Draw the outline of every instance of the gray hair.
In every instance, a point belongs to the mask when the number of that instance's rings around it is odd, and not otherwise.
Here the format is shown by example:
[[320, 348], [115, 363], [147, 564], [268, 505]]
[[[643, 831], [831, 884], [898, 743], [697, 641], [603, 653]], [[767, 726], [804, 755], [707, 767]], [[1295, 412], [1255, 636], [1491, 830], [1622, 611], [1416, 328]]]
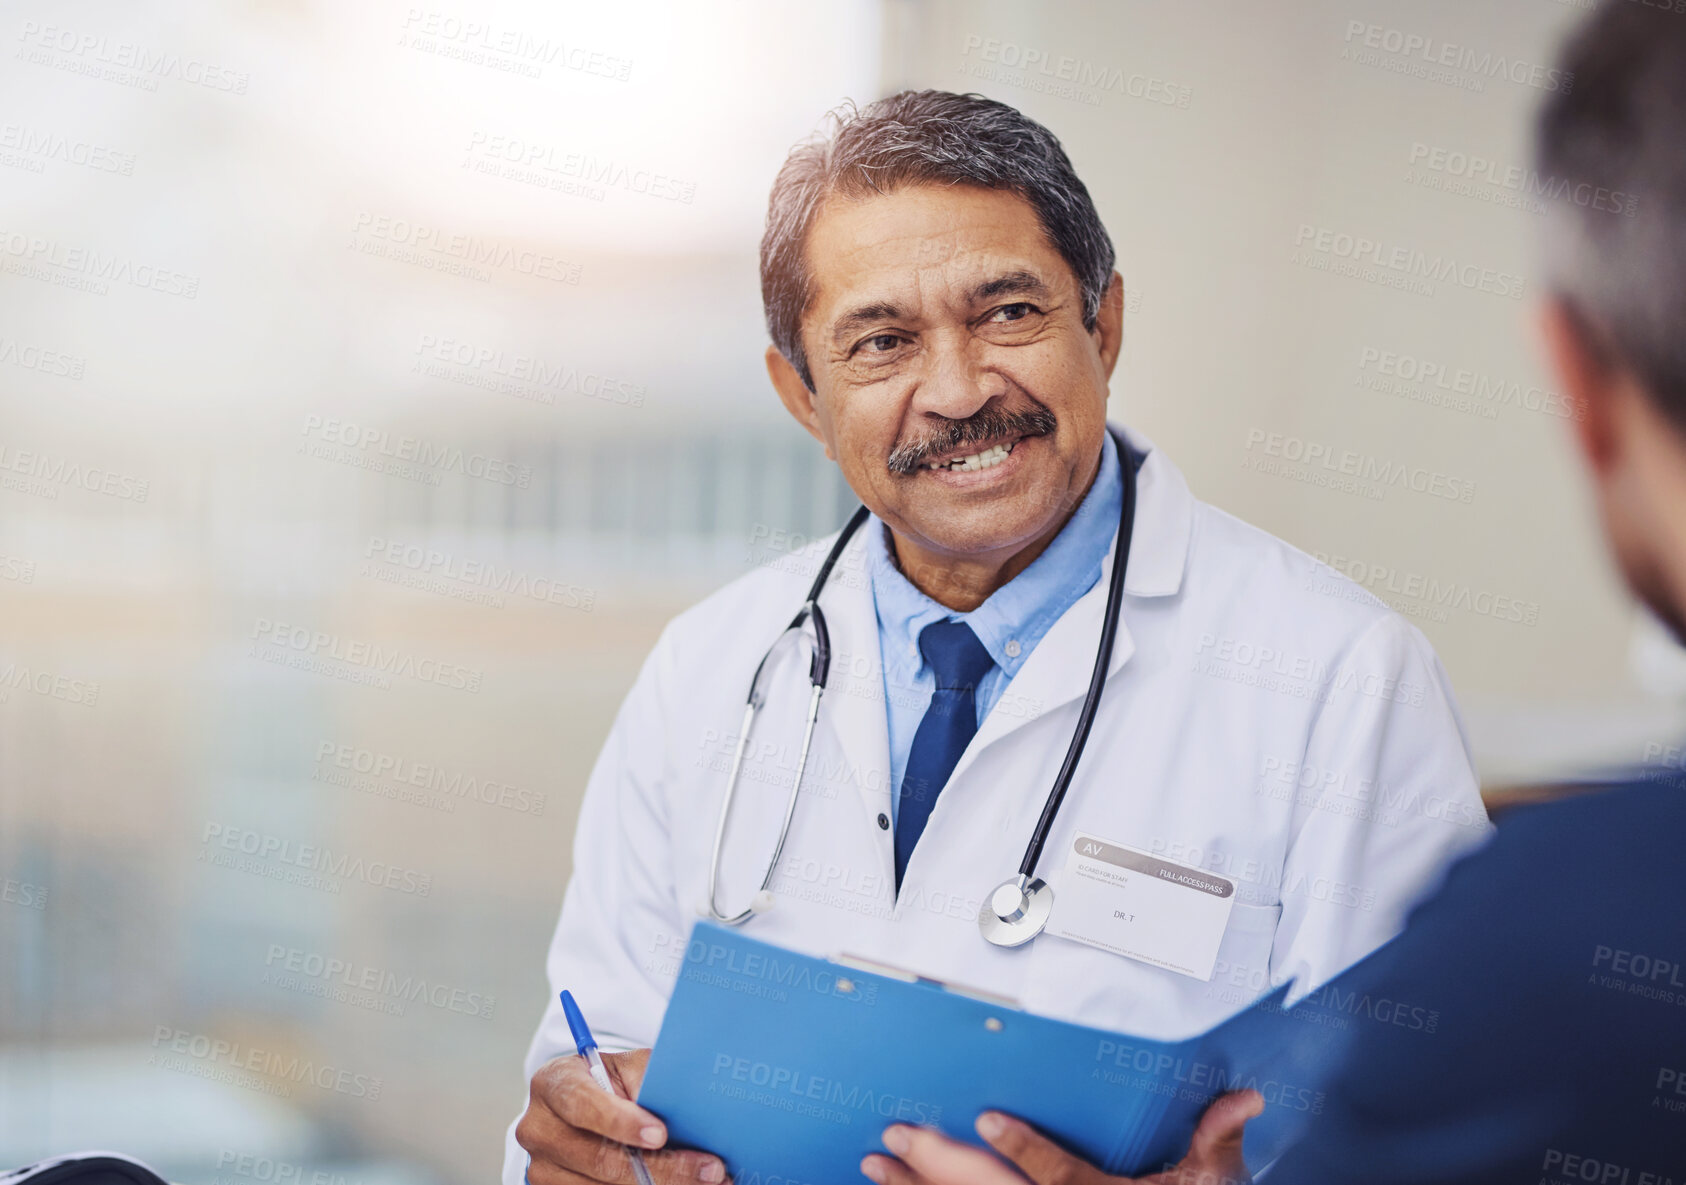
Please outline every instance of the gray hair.
[[1565, 46], [1560, 65], [1573, 76], [1573, 87], [1555, 93], [1540, 112], [1536, 130], [1536, 171], [1555, 197], [1548, 214], [1545, 257], [1547, 281], [1588, 333], [1591, 344], [1634, 373], [1670, 421], [1686, 432], [1686, 138], [1686, 15], [1624, 3], [1602, 5]]
[[813, 291], [805, 257], [805, 239], [825, 199], [834, 193], [851, 197], [890, 192], [907, 184], [968, 185], [1015, 192], [1033, 207], [1049, 240], [1071, 268], [1081, 289], [1083, 325], [1092, 330], [1114, 266], [1114, 248], [1090, 197], [1052, 132], [1010, 106], [976, 94], [906, 90], [857, 110], [849, 103], [830, 113], [821, 131], [792, 150], [774, 181], [760, 253], [760, 273], [766, 324], [772, 341], [812, 391], [812, 375], [800, 334], [800, 323]]

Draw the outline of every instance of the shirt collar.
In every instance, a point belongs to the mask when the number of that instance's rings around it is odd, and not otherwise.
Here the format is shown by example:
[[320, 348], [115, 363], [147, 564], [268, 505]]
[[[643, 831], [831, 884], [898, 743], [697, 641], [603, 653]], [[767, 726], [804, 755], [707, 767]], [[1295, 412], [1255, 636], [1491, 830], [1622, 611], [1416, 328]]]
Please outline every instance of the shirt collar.
[[[888, 664], [917, 670], [921, 662], [915, 649], [920, 630], [936, 621], [951, 617], [969, 625], [1006, 677], [1010, 679], [1053, 624], [1098, 580], [1115, 537], [1122, 500], [1122, 476], [1117, 448], [1110, 432], [1104, 438], [1100, 467], [1091, 487], [1067, 523], [1033, 562], [971, 613], [956, 613], [925, 595], [900, 572], [891, 555], [887, 528], [875, 515], [868, 525], [865, 544], [875, 604]], [[1139, 513], [1135, 539], [1141, 540]]]

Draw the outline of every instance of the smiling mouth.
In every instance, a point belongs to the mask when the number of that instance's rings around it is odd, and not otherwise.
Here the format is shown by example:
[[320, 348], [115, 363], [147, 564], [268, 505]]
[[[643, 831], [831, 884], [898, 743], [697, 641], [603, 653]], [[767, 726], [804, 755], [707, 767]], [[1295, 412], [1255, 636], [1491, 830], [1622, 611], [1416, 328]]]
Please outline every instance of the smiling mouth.
[[1033, 399], [1028, 409], [1007, 412], [992, 402], [965, 420], [942, 417], [924, 417], [937, 422], [923, 439], [898, 441], [885, 461], [890, 473], [907, 479], [923, 471], [963, 473], [993, 468], [1005, 462], [1016, 447], [1033, 438], [1052, 435], [1059, 427], [1052, 412]]
[[981, 451], [926, 464], [920, 467], [929, 470], [939, 470], [956, 472], [985, 470], [1004, 462], [1022, 438], [999, 443]]

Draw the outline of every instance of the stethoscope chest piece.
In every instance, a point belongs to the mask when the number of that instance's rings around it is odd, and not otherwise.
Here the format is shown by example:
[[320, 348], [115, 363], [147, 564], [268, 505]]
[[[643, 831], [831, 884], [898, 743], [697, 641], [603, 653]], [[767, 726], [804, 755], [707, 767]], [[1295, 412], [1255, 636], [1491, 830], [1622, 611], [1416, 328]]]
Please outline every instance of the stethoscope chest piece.
[[1039, 878], [1029, 878], [1019, 875], [1001, 883], [981, 906], [978, 916], [978, 924], [983, 937], [992, 944], [1004, 947], [1016, 947], [1028, 942], [1042, 932], [1051, 913], [1054, 893], [1051, 887]]

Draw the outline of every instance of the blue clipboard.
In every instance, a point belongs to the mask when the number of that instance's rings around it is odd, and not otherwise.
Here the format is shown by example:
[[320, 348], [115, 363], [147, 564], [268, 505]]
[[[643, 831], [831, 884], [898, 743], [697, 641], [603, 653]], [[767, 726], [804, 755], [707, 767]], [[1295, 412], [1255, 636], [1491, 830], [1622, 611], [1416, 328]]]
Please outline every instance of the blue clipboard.
[[976, 993], [791, 952], [714, 923], [696, 923], [637, 1100], [664, 1120], [674, 1143], [720, 1154], [735, 1181], [858, 1185], [861, 1157], [882, 1150], [881, 1132], [894, 1121], [934, 1127], [957, 1139], [982, 1147], [972, 1124], [988, 1108], [1018, 1116], [1106, 1172], [1134, 1175], [1161, 1170], [1183, 1157], [1196, 1122], [1212, 1099], [1230, 1090], [1257, 1088], [1266, 1098], [1266, 1109], [1246, 1129], [1245, 1154], [1254, 1172], [1276, 1159], [1323, 1103], [1323, 1088], [1354, 1018], [1344, 1008], [1306, 1001], [1284, 1010], [1285, 986], [1204, 1034], [1177, 1042], [1156, 1041], [1041, 1017]]

